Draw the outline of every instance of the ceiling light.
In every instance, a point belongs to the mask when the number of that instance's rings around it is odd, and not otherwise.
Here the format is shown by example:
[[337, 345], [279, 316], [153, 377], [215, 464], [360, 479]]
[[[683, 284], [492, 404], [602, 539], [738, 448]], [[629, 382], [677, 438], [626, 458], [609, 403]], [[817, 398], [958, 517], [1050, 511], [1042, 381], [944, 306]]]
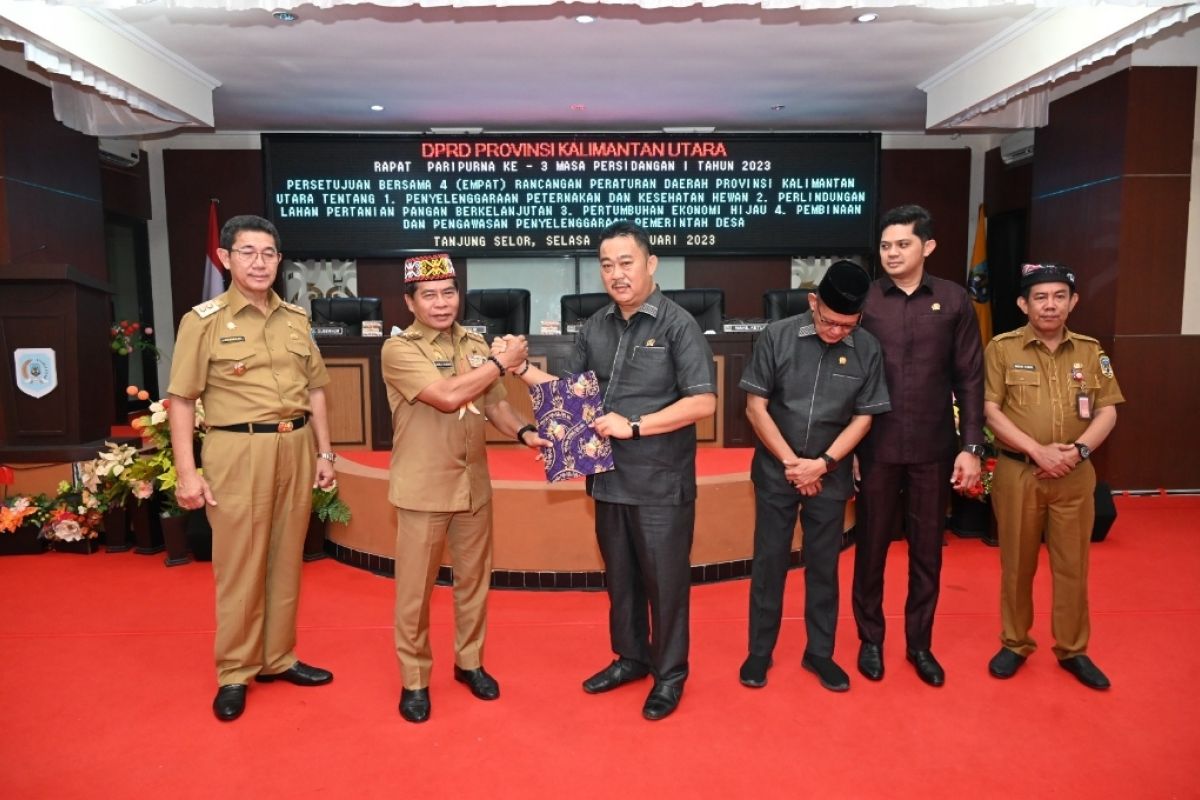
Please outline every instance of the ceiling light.
[[715, 131], [715, 126], [674, 126], [666, 127], [662, 127], [663, 133], [694, 134], [698, 134], [711, 133]]
[[279, 21], [284, 22], [293, 22], [298, 19], [296, 15], [286, 10], [281, 10], [279, 11], [273, 12], [272, 16]]
[[770, 109], [777, 112], [783, 110], [787, 107], [782, 104], [771, 105]]
[[377, 112], [384, 111], [384, 106], [378, 104], [370, 105], [370, 110]]
[[428, 130], [433, 134], [448, 135], [480, 134], [483, 130], [483, 127], [432, 127]]
[[874, 13], [865, 13], [856, 17], [854, 21], [861, 23], [867, 23], [872, 22], [878, 19], [878, 14]]
[[580, 15], [575, 17], [575, 21], [581, 24], [590, 24], [596, 21], [596, 19], [594, 16], [586, 15]]

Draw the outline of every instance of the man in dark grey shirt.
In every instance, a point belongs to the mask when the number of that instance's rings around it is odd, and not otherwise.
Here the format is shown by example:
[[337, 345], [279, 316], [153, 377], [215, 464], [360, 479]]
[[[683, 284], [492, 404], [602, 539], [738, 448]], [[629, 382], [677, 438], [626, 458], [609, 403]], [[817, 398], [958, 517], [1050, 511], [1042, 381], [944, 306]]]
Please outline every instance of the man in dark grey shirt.
[[[630, 222], [610, 225], [600, 236], [600, 275], [613, 302], [588, 319], [576, 337], [576, 351], [565, 372], [596, 371], [606, 412], [595, 420], [593, 429], [611, 439], [616, 470], [587, 478], [587, 491], [596, 501], [596, 532], [605, 564], [610, 605], [610, 637], [617, 659], [582, 684], [587, 693], [605, 692], [653, 672], [655, 683], [643, 707], [643, 717], [657, 721], [676, 709], [688, 674], [690, 558], [695, 512], [696, 421], [714, 414], [717, 403], [712, 351], [692, 315], [664, 296], [652, 279], [657, 263], [644, 230]], [[531, 386], [555, 378], [536, 368], [516, 371]]]
[[772, 324], [760, 335], [739, 386], [748, 393], [746, 413], [758, 437], [751, 475], [755, 488], [756, 519], [751, 583], [749, 654], [740, 671], [740, 681], [751, 688], [763, 688], [781, 625], [783, 596], [798, 507], [802, 524], [805, 565], [805, 620], [808, 639], [801, 666], [816, 674], [822, 686], [834, 692], [849, 689], [848, 675], [832, 660], [838, 607], [838, 562], [846, 503], [853, 493], [850, 455], [871, 426], [872, 416], [890, 410], [879, 342], [857, 326], [870, 281], [865, 271], [850, 261], [839, 261], [829, 267], [816, 292], [809, 295], [810, 311]]

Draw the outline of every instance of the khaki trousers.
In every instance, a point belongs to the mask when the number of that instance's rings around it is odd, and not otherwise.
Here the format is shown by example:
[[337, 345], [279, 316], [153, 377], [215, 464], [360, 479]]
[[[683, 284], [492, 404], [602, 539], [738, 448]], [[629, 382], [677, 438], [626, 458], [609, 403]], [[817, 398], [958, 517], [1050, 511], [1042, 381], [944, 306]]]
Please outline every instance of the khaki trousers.
[[486, 603], [492, 563], [492, 505], [490, 501], [475, 512], [424, 512], [397, 508], [397, 532], [395, 552], [395, 645], [404, 688], [412, 690], [429, 687], [433, 655], [428, 641], [431, 594], [444, 548], [448, 543], [454, 575], [455, 641], [455, 663], [464, 670], [482, 667], [487, 615]]
[[215, 656], [218, 685], [245, 684], [258, 673], [272, 674], [288, 670], [295, 662], [296, 623], [303, 547], [311, 506], [311, 492], [315, 471], [315, 444], [309, 426], [287, 433], [238, 433], [215, 430], [207, 432], [202, 451], [203, 471], [218, 505], [206, 507], [213, 534], [212, 562], [216, 588], [216, 627]]
[[1036, 467], [1002, 455], [998, 457], [992, 488], [992, 505], [997, 520], [1001, 566], [1001, 592], [1002, 644], [1023, 657], [1033, 653], [1037, 645], [1029, 634], [1033, 616], [1032, 588], [1043, 531], [1047, 544], [1052, 580], [1052, 634], [1055, 640], [1054, 652], [1060, 660], [1085, 653], [1089, 639], [1088, 586], [1089, 547], [1095, 512], [1094, 497], [1096, 478], [1091, 461], [1084, 461], [1062, 479], [1036, 479]]

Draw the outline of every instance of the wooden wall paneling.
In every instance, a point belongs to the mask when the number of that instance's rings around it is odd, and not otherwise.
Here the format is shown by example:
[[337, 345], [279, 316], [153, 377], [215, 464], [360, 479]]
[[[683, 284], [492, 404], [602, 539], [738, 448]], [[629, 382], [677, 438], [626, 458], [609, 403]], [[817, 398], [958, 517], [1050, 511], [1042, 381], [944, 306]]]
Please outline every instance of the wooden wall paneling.
[[1035, 157], [1033, 173], [1033, 194], [1038, 197], [1104, 180], [1111, 180], [1122, 174], [1124, 167], [1126, 132], [1126, 113], [1129, 91], [1129, 71], [1125, 70], [1054, 101], [1050, 113], [1050, 124], [1037, 130], [1035, 138]]
[[762, 257], [688, 256], [685, 262], [685, 288], [721, 288], [725, 293], [725, 317], [730, 318], [762, 318], [762, 297], [767, 290], [791, 288], [791, 255]]
[[[168, 242], [170, 256], [173, 311], [176, 322], [194, 305], [201, 302], [210, 198], [221, 200], [217, 223], [222, 224], [230, 217], [241, 214], [264, 214], [263, 168], [261, 152], [257, 150], [167, 150], [163, 151], [165, 194], [169, 225]], [[287, 255], [287, 242], [283, 241], [282, 251]]]
[[1004, 164], [999, 147], [989, 150], [985, 155], [984, 201], [988, 215], [998, 214], [1018, 210], [1029, 210], [1032, 198], [1032, 180], [1033, 168], [1032, 161], [1019, 165], [1011, 166]]
[[1125, 143], [1124, 173], [1131, 175], [1185, 175], [1190, 173], [1193, 149], [1197, 71], [1196, 67], [1138, 67], [1129, 71], [1129, 94], [1126, 118], [1127, 133]]
[[1167, 335], [1117, 336], [1110, 351], [1116, 376], [1127, 401], [1118, 407], [1118, 423], [1104, 446], [1097, 451], [1097, 474], [1115, 489], [1200, 489], [1200, 435], [1196, 423], [1196, 398], [1200, 396], [1200, 372], [1193, 367], [1200, 362], [1200, 336]]
[[331, 358], [324, 360], [331, 380], [326, 389], [330, 438], [333, 446], [369, 447], [371, 439], [371, 422], [370, 359], [361, 357], [357, 358]]
[[15, 265], [55, 263], [68, 264], [90, 278], [106, 282], [108, 278], [105, 244], [103, 208], [98, 194], [94, 197], [83, 197], [66, 194], [49, 188], [0, 179], [5, 185], [7, 213], [4, 223], [8, 228], [9, 251], [7, 258], [0, 256], [0, 263], [10, 262]]
[[149, 179], [148, 160], [143, 150], [139, 163], [131, 167], [123, 167], [102, 163], [100, 172], [104, 210], [140, 220], [149, 220], [152, 216]]
[[1094, 336], [1114, 334], [1121, 234], [1121, 204], [1122, 182], [1108, 181], [1044, 197], [1035, 197], [1031, 215], [1032, 225], [1029, 234], [1029, 258], [1036, 262], [1053, 262], [1065, 264], [1076, 272], [1081, 299], [1068, 324], [1072, 329]]
[[1121, 229], [1116, 286], [1104, 285], [1103, 291], [1113, 291], [1115, 304], [1113, 332], [1117, 334], [1175, 334], [1181, 331], [1190, 190], [1190, 175], [1179, 176], [1152, 176], [1130, 175], [1121, 182], [1120, 221]]
[[[965, 285], [970, 249], [968, 238], [969, 225], [975, 218], [978, 210], [969, 208], [971, 156], [969, 148], [900, 150], [881, 150], [880, 215], [894, 207], [905, 204], [918, 204], [930, 211], [934, 221], [934, 236], [938, 246], [925, 265], [930, 274]], [[872, 265], [878, 275], [878, 254], [873, 250]]]

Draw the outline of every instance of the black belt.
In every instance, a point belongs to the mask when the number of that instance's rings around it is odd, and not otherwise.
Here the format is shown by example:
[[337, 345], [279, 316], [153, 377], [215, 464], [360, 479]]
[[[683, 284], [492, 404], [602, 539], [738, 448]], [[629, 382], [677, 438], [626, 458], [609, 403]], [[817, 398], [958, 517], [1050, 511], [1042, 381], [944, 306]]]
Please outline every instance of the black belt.
[[222, 426], [209, 426], [209, 429], [233, 432], [252, 433], [286, 433], [303, 427], [307, 422], [307, 416], [299, 416], [299, 417], [275, 423], [245, 423]]
[[999, 449], [999, 453], [1011, 459], [1029, 464], [1035, 464], [1036, 462], [1030, 457], [1022, 453], [1003, 449]]

